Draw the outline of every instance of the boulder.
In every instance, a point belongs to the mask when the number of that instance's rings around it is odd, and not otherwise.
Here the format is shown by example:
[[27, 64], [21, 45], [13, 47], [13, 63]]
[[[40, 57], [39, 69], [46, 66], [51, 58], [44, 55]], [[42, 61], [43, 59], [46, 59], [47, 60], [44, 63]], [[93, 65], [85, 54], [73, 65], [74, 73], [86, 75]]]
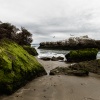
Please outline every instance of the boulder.
[[64, 58], [60, 56], [56, 57], [53, 56], [51, 59], [53, 61], [64, 60]]
[[89, 75], [89, 71], [79, 70], [68, 70], [67, 74], [69, 75], [82, 76], [88, 76]]
[[60, 60], [64, 60], [64, 57], [58, 56], [57, 59]]
[[56, 67], [55, 69], [50, 70], [50, 73], [48, 74], [53, 75], [59, 75], [63, 74], [64, 76], [64, 68], [60, 67]]
[[0, 93], [9, 94], [13, 93], [15, 91], [24, 85], [31, 80], [37, 77], [42, 76], [47, 74], [45, 70], [41, 64], [36, 60], [34, 56], [30, 55], [27, 51], [23, 49], [24, 48], [20, 46], [14, 42], [10, 40], [1, 40], [0, 43]]
[[53, 61], [58, 61], [57, 57], [54, 57], [54, 56], [50, 59]]
[[41, 57], [40, 59], [47, 61], [51, 60], [51, 58], [49, 57]]
[[78, 69], [76, 68], [84, 69], [84, 67], [86, 71], [87, 70], [90, 72], [95, 73], [100, 75], [100, 59], [96, 60], [94, 60], [82, 62], [80, 62], [72, 66], [69, 67], [72, 69]]
[[95, 60], [98, 52], [98, 49], [94, 48], [87, 48], [89, 49], [75, 50], [71, 50], [67, 55], [66, 53], [65, 57], [67, 60], [67, 62], [77, 62], [86, 61]]
[[51, 60], [52, 61], [64, 60], [64, 58], [60, 56], [58, 57], [53, 57], [55, 56], [51, 57], [41, 57], [40, 59], [47, 61]]
[[80, 69], [74, 70], [70, 68], [64, 67], [66, 68], [60, 67], [58, 67], [50, 71], [50, 75], [69, 75], [82, 76], [88, 76], [89, 75], [89, 71], [84, 69]]

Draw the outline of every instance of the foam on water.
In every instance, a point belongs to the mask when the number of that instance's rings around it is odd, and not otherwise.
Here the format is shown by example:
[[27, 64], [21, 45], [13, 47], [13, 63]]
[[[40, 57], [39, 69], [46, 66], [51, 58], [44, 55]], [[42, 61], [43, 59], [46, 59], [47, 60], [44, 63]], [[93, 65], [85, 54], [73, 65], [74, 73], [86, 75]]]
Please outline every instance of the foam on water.
[[[35, 47], [39, 55], [38, 54], [38, 58], [47, 57], [48, 57], [52, 58], [53, 56], [56, 57], [60, 56], [65, 58], [65, 55], [71, 51], [67, 50], [48, 50], [42, 49], [38, 49], [39, 44], [35, 45], [37, 44], [31, 46]], [[96, 58], [99, 59], [100, 59], [100, 51], [99, 51]]]
[[65, 54], [69, 53], [69, 51], [65, 50], [50, 50], [42, 49], [38, 49], [38, 46], [40, 46], [35, 44], [35, 46], [33, 45], [37, 51], [39, 55], [38, 54], [38, 58], [47, 57], [51, 58], [54, 57], [59, 57], [59, 56], [64, 58], [65, 61]]

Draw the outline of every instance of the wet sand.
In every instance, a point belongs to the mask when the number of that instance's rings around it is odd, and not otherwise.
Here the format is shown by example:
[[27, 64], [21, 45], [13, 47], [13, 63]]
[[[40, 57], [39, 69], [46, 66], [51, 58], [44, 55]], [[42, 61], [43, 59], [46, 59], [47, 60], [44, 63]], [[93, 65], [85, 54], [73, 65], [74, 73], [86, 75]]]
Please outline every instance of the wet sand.
[[[36, 79], [35, 79], [29, 83], [25, 86], [20, 89], [10, 96], [6, 96], [0, 97], [0, 100], [100, 100], [100, 75], [97, 75], [90, 73], [91, 74], [87, 77], [78, 77], [74, 76], [60, 75], [50, 76], [48, 75], [40, 77]], [[44, 67], [48, 73], [52, 69], [59, 66], [59, 67], [64, 66], [62, 67], [66, 67], [69, 65], [63, 62], [53, 61], [45, 61], [38, 59], [38, 60]]]

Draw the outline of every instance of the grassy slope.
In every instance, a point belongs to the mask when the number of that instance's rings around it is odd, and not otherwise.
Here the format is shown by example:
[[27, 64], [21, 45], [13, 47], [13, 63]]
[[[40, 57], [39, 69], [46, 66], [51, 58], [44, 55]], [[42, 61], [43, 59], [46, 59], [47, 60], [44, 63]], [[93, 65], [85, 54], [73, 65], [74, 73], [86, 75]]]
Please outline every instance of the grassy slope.
[[6, 40], [2, 40], [0, 43], [0, 92], [8, 93], [8, 94], [13, 92], [21, 86], [25, 84], [28, 81], [36, 77], [47, 73], [45, 71], [44, 69], [37, 61], [33, 56], [27, 53], [27, 51], [26, 51], [20, 46], [13, 42]]

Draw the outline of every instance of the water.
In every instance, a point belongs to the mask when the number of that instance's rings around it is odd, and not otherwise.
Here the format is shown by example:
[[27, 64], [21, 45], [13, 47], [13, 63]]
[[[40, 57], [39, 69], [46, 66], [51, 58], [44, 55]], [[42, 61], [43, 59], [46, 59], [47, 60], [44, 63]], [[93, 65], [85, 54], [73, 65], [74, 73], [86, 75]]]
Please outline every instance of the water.
[[97, 55], [97, 59], [100, 59], [100, 50]]
[[69, 54], [69, 50], [50, 50], [42, 49], [38, 49], [39, 45], [40, 44], [35, 44], [34, 46], [34, 44], [31, 46], [35, 47], [35, 48], [37, 51], [39, 55], [38, 54], [38, 58], [47, 57], [48, 57], [52, 58], [53, 56], [56, 57], [60, 56], [65, 58], [65, 56], [68, 52]]
[[[71, 51], [67, 50], [50, 50], [42, 49], [38, 49], [39, 45], [40, 44], [34, 44], [31, 46], [35, 47], [35, 48], [37, 51], [39, 55], [38, 54], [38, 58], [45, 57], [50, 57], [50, 58], [54, 56], [55, 57], [56, 57], [60, 56], [65, 58], [65, 55]], [[97, 59], [100, 59], [100, 50], [97, 55]]]

